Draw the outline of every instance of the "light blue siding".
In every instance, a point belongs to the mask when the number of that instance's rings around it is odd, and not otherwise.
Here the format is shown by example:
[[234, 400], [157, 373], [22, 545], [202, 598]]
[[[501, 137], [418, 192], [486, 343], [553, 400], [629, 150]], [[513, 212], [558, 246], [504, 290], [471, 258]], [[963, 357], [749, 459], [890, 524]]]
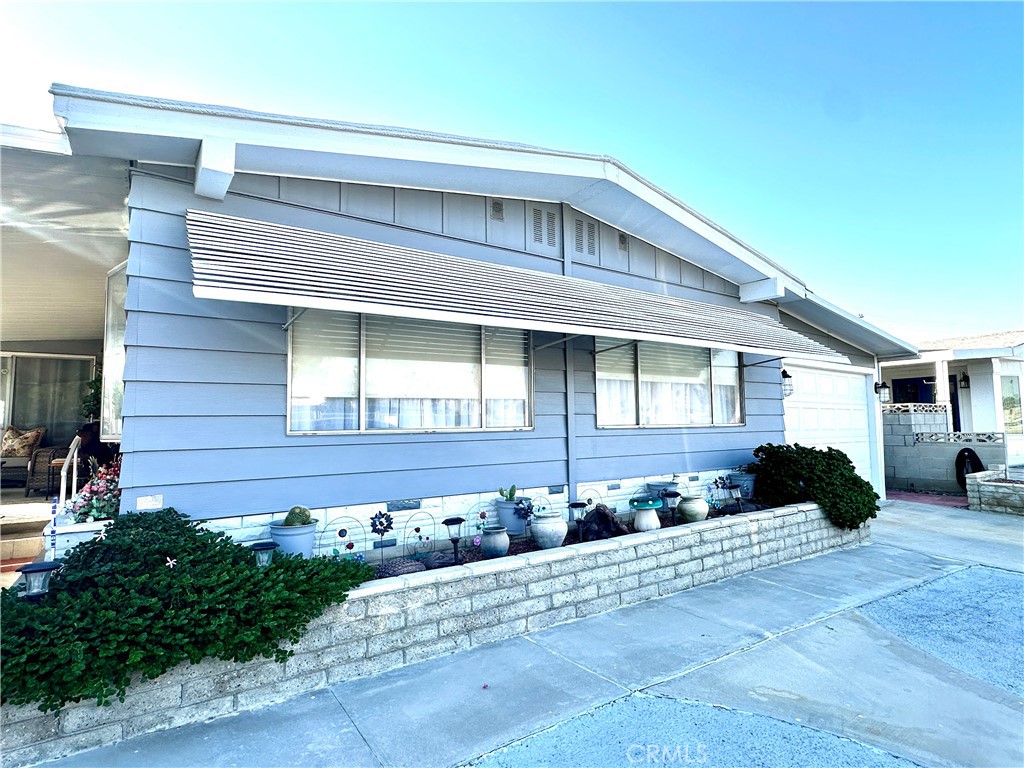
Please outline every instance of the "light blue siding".
[[[523, 488], [735, 466], [750, 459], [750, 450], [761, 442], [784, 439], [777, 365], [745, 369], [746, 425], [687, 429], [597, 429], [593, 340], [582, 337], [560, 345], [556, 334], [534, 334], [534, 353], [534, 428], [525, 431], [397, 434], [391, 433], [291, 436], [284, 433], [287, 404], [287, 310], [283, 307], [198, 299], [192, 294], [190, 259], [185, 238], [184, 211], [190, 207], [311, 228], [554, 273], [563, 272], [562, 259], [526, 250], [532, 211], [529, 202], [504, 199], [504, 222], [492, 221], [486, 198], [437, 192], [239, 175], [231, 188], [253, 194], [284, 198], [308, 207], [297, 207], [230, 194], [223, 203], [194, 197], [190, 185], [136, 175], [130, 195], [130, 241], [123, 484], [127, 508], [141, 495], [161, 494], [165, 503], [197, 517], [225, 517], [280, 510], [295, 503], [318, 507], [488, 491], [513, 479]], [[739, 306], [728, 285], [704, 290], [708, 274], [650, 245], [631, 238], [629, 254], [618, 250], [617, 231], [602, 225], [601, 251], [626, 256], [608, 263], [572, 263], [573, 275], [728, 306]], [[561, 219], [566, 206], [543, 204], [543, 210], [558, 212], [559, 245], [570, 242], [571, 230]], [[572, 360], [572, 386], [567, 395], [565, 354]], [[772, 314], [771, 307], [744, 307]], [[576, 458], [570, 475], [569, 456]]]

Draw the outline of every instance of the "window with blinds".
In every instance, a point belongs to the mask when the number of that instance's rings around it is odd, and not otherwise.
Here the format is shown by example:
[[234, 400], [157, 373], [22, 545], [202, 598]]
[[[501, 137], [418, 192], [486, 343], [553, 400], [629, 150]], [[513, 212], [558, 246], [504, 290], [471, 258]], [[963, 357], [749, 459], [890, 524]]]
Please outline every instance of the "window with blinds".
[[742, 416], [739, 360], [735, 352], [648, 342], [628, 342], [598, 337], [596, 347], [597, 394], [597, 425], [603, 427], [627, 426], [654, 427], [742, 424]]
[[307, 310], [290, 328], [289, 433], [395, 430], [426, 431], [457, 429], [520, 428], [532, 426], [529, 332], [512, 329], [493, 329], [470, 325], [350, 313]]

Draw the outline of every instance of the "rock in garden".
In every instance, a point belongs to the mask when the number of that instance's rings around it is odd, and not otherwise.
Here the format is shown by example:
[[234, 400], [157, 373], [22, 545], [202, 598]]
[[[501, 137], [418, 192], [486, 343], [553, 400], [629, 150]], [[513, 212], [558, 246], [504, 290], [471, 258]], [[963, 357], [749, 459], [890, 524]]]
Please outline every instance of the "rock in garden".
[[384, 578], [403, 575], [427, 570], [427, 567], [422, 563], [408, 558], [394, 558], [377, 567], [377, 578]]

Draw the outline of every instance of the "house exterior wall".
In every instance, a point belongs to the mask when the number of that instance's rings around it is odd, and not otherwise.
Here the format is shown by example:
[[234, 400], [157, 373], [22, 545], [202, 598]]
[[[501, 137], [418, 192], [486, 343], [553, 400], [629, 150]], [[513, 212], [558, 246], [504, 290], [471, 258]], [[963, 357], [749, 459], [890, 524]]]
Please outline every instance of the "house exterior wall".
[[[197, 299], [193, 296], [184, 215], [190, 207], [387, 242], [553, 273], [571, 272], [578, 276], [737, 307], [736, 288], [675, 258], [679, 276], [657, 249], [630, 241], [629, 253], [595, 265], [567, 264], [543, 244], [527, 244], [514, 231], [527, 231], [518, 210], [534, 204], [504, 200], [504, 223], [485, 218], [491, 201], [470, 196], [269, 177], [236, 177], [235, 190], [245, 193], [217, 202], [194, 196], [190, 184], [135, 174], [129, 200], [130, 213], [122, 483], [124, 509], [171, 505], [195, 517], [218, 518], [280, 511], [296, 503], [317, 507], [483, 492], [514, 482], [521, 487], [573, 486], [578, 481], [727, 468], [750, 460], [750, 449], [761, 443], [783, 439], [782, 411], [777, 374], [768, 367], [746, 368], [746, 424], [735, 428], [597, 430], [592, 338], [535, 350], [535, 427], [527, 431], [414, 434], [286, 435], [287, 333], [281, 329], [288, 315], [284, 307]], [[555, 335], [534, 334], [535, 348], [557, 340]], [[618, 245], [618, 233], [612, 238], [602, 234], [601, 249]], [[285, 205], [247, 195], [268, 195], [296, 204]], [[770, 314], [772, 308], [743, 306]]]

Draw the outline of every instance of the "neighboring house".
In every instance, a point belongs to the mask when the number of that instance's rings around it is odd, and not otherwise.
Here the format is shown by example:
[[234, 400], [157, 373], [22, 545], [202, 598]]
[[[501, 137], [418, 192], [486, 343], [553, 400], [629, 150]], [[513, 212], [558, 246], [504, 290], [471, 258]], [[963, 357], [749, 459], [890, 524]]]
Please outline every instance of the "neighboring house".
[[[54, 85], [55, 107], [72, 154], [60, 154], [56, 139], [4, 138], [5, 204], [14, 227], [54, 226], [49, 235], [12, 252], [4, 241], [4, 316], [3, 350], [95, 350], [105, 330], [103, 437], [122, 442], [124, 509], [171, 506], [235, 529], [299, 502], [322, 511], [321, 519], [359, 519], [386, 506], [405, 522], [423, 510], [474, 515], [500, 485], [515, 483], [561, 508], [575, 496], [621, 502], [646, 478], [678, 477], [693, 487], [750, 459], [759, 443], [788, 441], [842, 447], [881, 493], [880, 411], [874, 389], [879, 361], [911, 356], [916, 349], [813, 294], [799, 279], [611, 158], [416, 131], [290, 117]], [[90, 248], [62, 241], [60, 218], [114, 231], [127, 217], [128, 229]], [[796, 392], [783, 402], [780, 372], [790, 372]], [[60, 207], [65, 196], [81, 192], [88, 198]], [[43, 169], [30, 179], [18, 169]], [[25, 320], [9, 327], [8, 312]]]
[[934, 404], [934, 410], [942, 415], [927, 432], [948, 434], [949, 442], [1003, 445], [1005, 457], [1000, 463], [1007, 462], [1012, 466], [1024, 464], [1024, 426], [1021, 415], [1021, 384], [1024, 379], [1024, 329], [969, 337], [950, 338], [922, 343], [917, 359], [882, 363], [882, 374], [891, 387], [893, 408], [901, 404]]

